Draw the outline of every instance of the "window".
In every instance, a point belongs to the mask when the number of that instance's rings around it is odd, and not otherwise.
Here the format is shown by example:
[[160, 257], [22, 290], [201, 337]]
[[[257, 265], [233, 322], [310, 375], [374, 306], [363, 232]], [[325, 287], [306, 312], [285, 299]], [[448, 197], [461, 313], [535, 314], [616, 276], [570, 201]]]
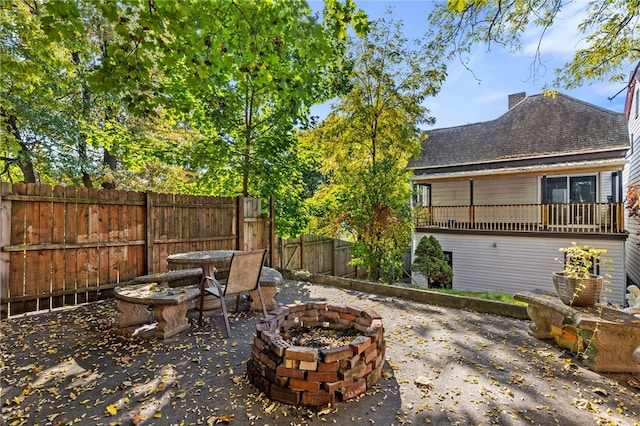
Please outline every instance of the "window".
[[417, 207], [429, 207], [431, 204], [431, 193], [430, 195], [431, 188], [430, 184], [418, 184], [413, 187], [414, 188], [413, 205]]
[[596, 175], [589, 176], [574, 176], [550, 177], [546, 179], [546, 198], [548, 203], [555, 204], [560, 204], [569, 203], [573, 204], [586, 203], [595, 203], [597, 199]]
[[446, 261], [449, 266], [453, 268], [452, 258], [453, 254], [452, 251], [443, 251], [445, 258]]
[[598, 208], [597, 203], [598, 198], [596, 180], [596, 175], [585, 175], [581, 176], [563, 176], [543, 178], [542, 195], [542, 202], [548, 204], [547, 218], [548, 221], [546, 226], [593, 226], [597, 217]]

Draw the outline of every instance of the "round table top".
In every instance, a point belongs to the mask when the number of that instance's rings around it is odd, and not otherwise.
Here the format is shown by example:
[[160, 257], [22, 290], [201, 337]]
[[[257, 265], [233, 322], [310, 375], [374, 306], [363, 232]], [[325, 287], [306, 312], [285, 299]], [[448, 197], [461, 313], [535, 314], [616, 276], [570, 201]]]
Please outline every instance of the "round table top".
[[230, 262], [231, 258], [234, 253], [240, 253], [240, 251], [232, 250], [212, 250], [208, 251], [200, 251], [181, 253], [174, 254], [167, 257], [167, 262], [173, 264], [182, 264], [199, 265], [220, 262]]

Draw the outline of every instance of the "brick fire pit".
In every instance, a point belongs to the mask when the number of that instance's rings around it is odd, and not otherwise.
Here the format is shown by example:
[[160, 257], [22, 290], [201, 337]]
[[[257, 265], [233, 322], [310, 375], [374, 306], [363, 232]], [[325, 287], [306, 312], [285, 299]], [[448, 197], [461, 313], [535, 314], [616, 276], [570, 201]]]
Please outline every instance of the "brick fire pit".
[[[257, 333], [251, 348], [251, 357], [247, 365], [247, 373], [251, 382], [272, 400], [296, 406], [319, 406], [332, 405], [337, 401], [347, 401], [363, 393], [380, 380], [384, 361], [385, 344], [381, 317], [373, 311], [346, 306], [315, 302], [281, 306], [272, 311], [268, 318], [257, 324]], [[287, 332], [297, 327], [324, 328], [330, 330], [341, 330], [358, 331], [358, 336], [350, 338], [350, 343], [336, 347], [322, 348], [295, 345], [284, 339]]]

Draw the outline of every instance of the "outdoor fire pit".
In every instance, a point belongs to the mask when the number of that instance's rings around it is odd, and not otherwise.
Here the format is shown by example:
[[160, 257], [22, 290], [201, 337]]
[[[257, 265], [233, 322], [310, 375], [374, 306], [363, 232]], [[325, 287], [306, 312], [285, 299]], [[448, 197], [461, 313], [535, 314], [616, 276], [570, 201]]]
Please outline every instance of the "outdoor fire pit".
[[319, 406], [332, 405], [337, 401], [347, 401], [360, 395], [380, 380], [385, 354], [384, 330], [381, 318], [376, 312], [347, 306], [316, 302], [309, 302], [278, 307], [264, 320], [257, 324], [257, 333], [251, 348], [251, 357], [247, 365], [247, 373], [251, 382], [273, 400], [296, 406]]

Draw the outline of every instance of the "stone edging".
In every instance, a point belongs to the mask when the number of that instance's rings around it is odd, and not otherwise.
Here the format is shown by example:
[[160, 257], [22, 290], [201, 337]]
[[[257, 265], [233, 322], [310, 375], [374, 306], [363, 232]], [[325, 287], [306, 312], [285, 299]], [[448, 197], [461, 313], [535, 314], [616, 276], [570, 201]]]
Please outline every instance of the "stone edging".
[[286, 279], [309, 282], [387, 296], [452, 308], [469, 310], [521, 319], [529, 319], [526, 306], [461, 296], [444, 294], [427, 290], [410, 288], [400, 286], [381, 284], [360, 280], [317, 274], [311, 274], [306, 272], [289, 270], [280, 270]]

